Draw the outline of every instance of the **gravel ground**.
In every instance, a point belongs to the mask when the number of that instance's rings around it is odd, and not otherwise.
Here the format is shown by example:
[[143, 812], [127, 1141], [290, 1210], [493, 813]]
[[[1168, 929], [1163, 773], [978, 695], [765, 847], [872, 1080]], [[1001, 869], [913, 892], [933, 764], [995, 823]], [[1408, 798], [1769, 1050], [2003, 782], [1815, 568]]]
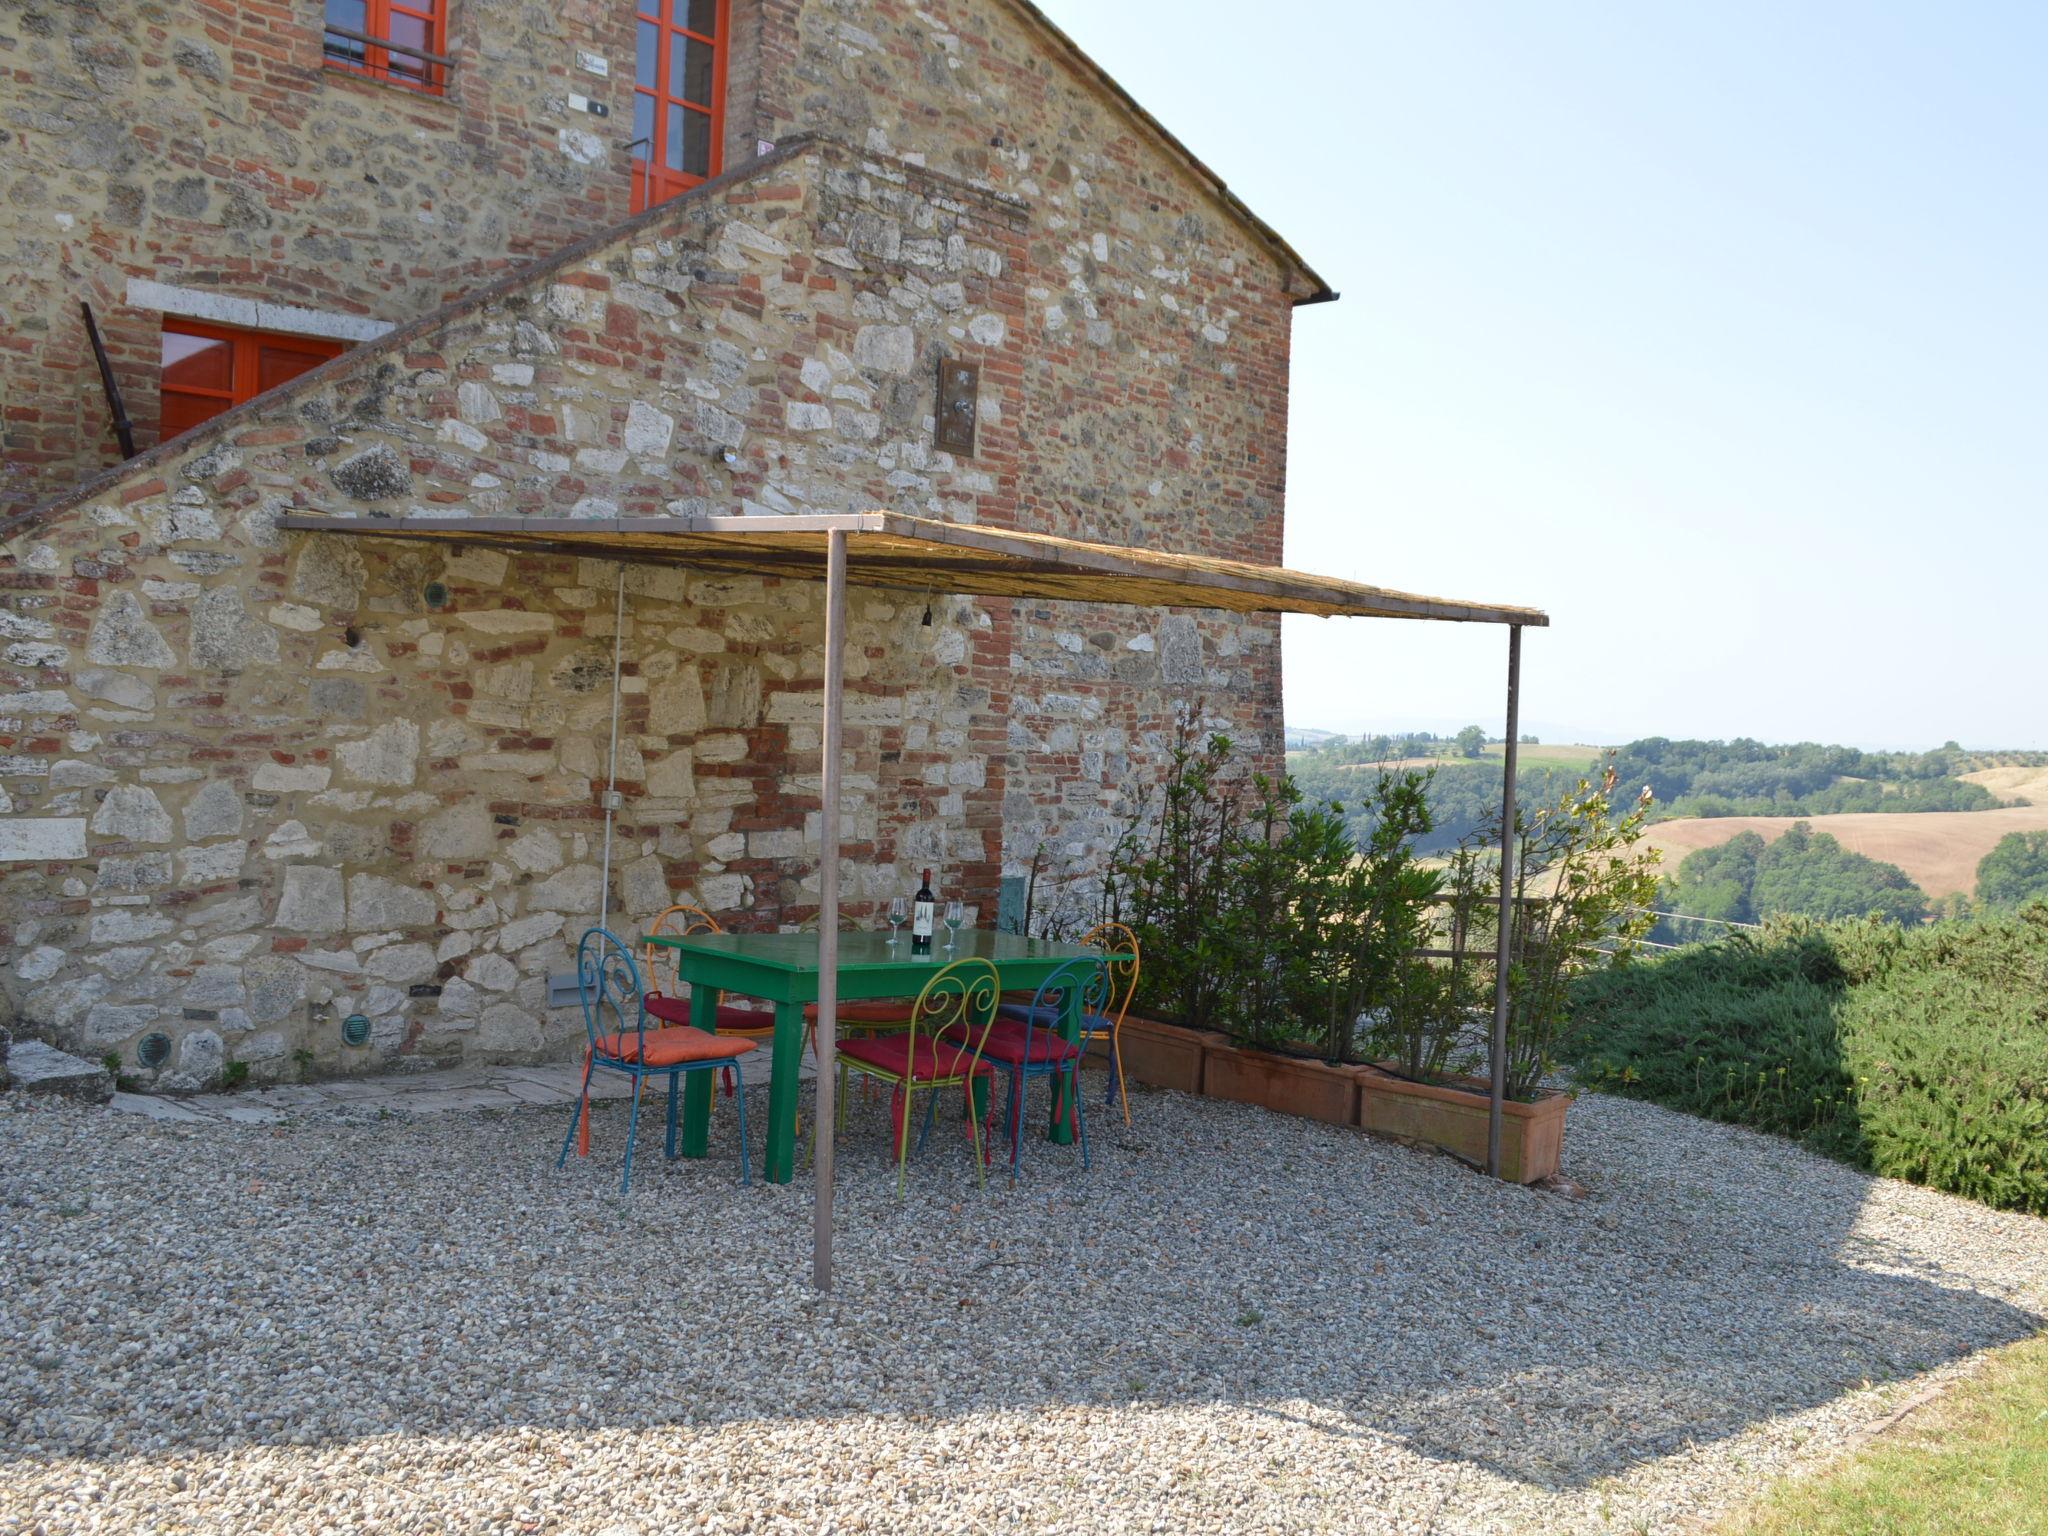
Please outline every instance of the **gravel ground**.
[[1573, 1109], [1567, 1168], [1592, 1191], [1585, 1201], [1490, 1184], [1451, 1161], [1246, 1108], [1149, 1092], [1134, 1098], [1135, 1132], [1098, 1117], [1093, 1173], [1042, 1141], [1027, 1147], [1025, 1182], [977, 1192], [964, 1139], [936, 1135], [899, 1205], [887, 1165], [881, 1100], [857, 1105], [841, 1158], [839, 1294], [823, 1301], [807, 1289], [810, 1185], [737, 1187], [727, 1113], [710, 1162], [662, 1164], [657, 1140], [630, 1201], [615, 1194], [624, 1106], [599, 1107], [591, 1161], [555, 1171], [561, 1112], [456, 1113], [411, 1119], [322, 1110], [270, 1127], [168, 1124], [63, 1106], [0, 1108], [0, 1531], [538, 1531], [650, 1536], [673, 1531], [1474, 1532], [1681, 1530], [1751, 1494], [1769, 1474], [1838, 1452], [1904, 1398], [2041, 1325], [2048, 1308], [2048, 1224], [1855, 1174], [1763, 1137], [1597, 1096]]

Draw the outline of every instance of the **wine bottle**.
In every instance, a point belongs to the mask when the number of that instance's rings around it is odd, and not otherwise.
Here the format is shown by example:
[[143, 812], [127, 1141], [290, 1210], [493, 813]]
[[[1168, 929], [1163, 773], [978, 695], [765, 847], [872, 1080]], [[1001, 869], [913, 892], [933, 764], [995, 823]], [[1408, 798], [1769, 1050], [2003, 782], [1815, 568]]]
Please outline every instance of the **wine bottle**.
[[912, 954], [917, 955], [928, 955], [932, 953], [937, 904], [931, 885], [931, 871], [927, 868], [923, 873], [923, 882], [913, 900], [912, 939]]

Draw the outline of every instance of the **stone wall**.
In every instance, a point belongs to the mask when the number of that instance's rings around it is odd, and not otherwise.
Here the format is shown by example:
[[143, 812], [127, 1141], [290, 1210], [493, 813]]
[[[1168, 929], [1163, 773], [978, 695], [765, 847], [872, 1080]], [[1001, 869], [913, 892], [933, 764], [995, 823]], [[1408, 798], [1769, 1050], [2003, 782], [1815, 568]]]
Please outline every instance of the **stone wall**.
[[[1020, 309], [1025, 210], [927, 172], [819, 143], [795, 145], [697, 196], [334, 362], [93, 484], [15, 541], [0, 617], [16, 689], [0, 698], [8, 994], [28, 1024], [96, 1057], [161, 1030], [178, 1041], [164, 1083], [200, 1083], [231, 1058], [267, 1075], [306, 1051], [316, 1071], [366, 1066], [398, 1054], [489, 1059], [547, 1054], [580, 1024], [546, 1009], [546, 975], [568, 969], [573, 938], [607, 900], [625, 926], [682, 897], [759, 926], [800, 920], [816, 907], [820, 613], [816, 588], [626, 566], [620, 816], [608, 897], [600, 873], [617, 567], [599, 562], [277, 532], [275, 515], [642, 515], [736, 506], [767, 512], [883, 507], [975, 521], [1015, 495], [1025, 333], [982, 323]], [[1014, 775], [1021, 653], [1037, 617], [937, 593], [927, 628], [924, 595], [858, 592], [850, 666], [845, 881], [856, 905], [901, 893], [924, 863], [990, 913]], [[940, 351], [984, 358], [983, 450], [968, 463], [930, 449], [932, 380]], [[1100, 721], [1155, 720], [1166, 708], [1160, 668], [1185, 620], [1126, 614], [1128, 700], [1090, 706]], [[344, 1049], [337, 1025], [354, 1012], [372, 1020], [370, 1047]]]
[[[1025, 202], [1032, 214], [1022, 312], [1005, 320], [1025, 333], [1016, 492], [985, 507], [993, 521], [1106, 542], [1222, 554], [1270, 564], [1281, 561], [1291, 311], [1315, 283], [1219, 201], [1214, 184], [1112, 92], [1024, 6], [966, 0], [767, 0], [756, 133], [770, 140], [797, 129], [821, 131], [876, 152], [903, 156]], [[1267, 768], [1279, 766], [1282, 741], [1278, 621], [1174, 617], [1161, 631], [1123, 611], [1066, 605], [1018, 613], [1004, 874], [1021, 882], [1035, 857], [1085, 870], [1099, 858], [1164, 748], [1169, 722], [1147, 685], [1163, 678], [1173, 698], [1211, 710]]]
[[[6, 449], [0, 473], [0, 516], [57, 493], [120, 457], [77, 304], [93, 303], [141, 446], [156, 442], [161, 298], [144, 285], [169, 285], [212, 298], [215, 317], [255, 324], [239, 306], [257, 302], [361, 321], [321, 332], [354, 340], [428, 312], [508, 269], [624, 219], [629, 209], [633, 7], [618, 0], [559, 0], [544, 5], [452, 0], [448, 53], [458, 61], [438, 96], [322, 65], [322, 0], [20, 0], [0, 9], [0, 264], [9, 276], [0, 304], [0, 425]], [[575, 67], [579, 49], [608, 59], [606, 78]], [[265, 329], [307, 330], [304, 316], [271, 315]], [[572, 93], [609, 107], [605, 119], [570, 107]]]
[[[1016, 0], [735, 0], [727, 154], [780, 138], [786, 151], [626, 228], [624, 162], [584, 153], [565, 92], [604, 93], [570, 61], [593, 43], [613, 60], [613, 123], [628, 119], [630, 36], [611, 1], [454, 7], [459, 66], [443, 101], [319, 69], [317, 3], [80, 4], [0, 17], [9, 200], [0, 246], [32, 279], [9, 290], [0, 359], [9, 470], [17, 486], [70, 480], [111, 442], [74, 321], [77, 296], [94, 298], [147, 429], [159, 315], [122, 301], [136, 275], [331, 307], [404, 327], [35, 516], [0, 565], [0, 951], [13, 1004], [92, 1055], [159, 1028], [184, 1039], [171, 1076], [199, 1080], [218, 1045], [266, 1071], [306, 1048], [324, 1069], [414, 1055], [537, 1054], [553, 1048], [543, 983], [596, 903], [613, 568], [276, 535], [276, 511], [517, 515], [892, 509], [1139, 545], [1279, 559], [1291, 309], [1315, 283]], [[967, 599], [862, 595], [846, 871], [852, 900], [895, 894], [927, 862], [992, 915], [1033, 865], [1090, 871], [1156, 779], [1176, 706], [1195, 706], [1271, 764], [1281, 748], [1277, 622]], [[759, 924], [798, 919], [815, 890], [817, 620], [810, 591], [628, 572], [624, 818], [613, 899], [630, 917], [679, 892]], [[982, 437], [969, 463], [933, 450], [931, 414], [941, 353], [982, 363]], [[340, 1053], [333, 1024], [352, 1010], [375, 1020], [371, 1051]], [[613, 233], [509, 278], [492, 274], [597, 226]]]

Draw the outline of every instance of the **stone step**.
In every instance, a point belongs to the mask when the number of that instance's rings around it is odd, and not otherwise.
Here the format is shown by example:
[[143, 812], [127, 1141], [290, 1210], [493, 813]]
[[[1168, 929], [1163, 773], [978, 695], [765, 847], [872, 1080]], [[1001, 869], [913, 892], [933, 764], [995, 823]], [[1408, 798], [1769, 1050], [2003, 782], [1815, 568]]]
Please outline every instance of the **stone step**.
[[116, 1091], [113, 1077], [102, 1064], [75, 1057], [39, 1041], [15, 1041], [6, 1055], [6, 1071], [13, 1088], [27, 1093], [70, 1097], [93, 1103], [106, 1102]]

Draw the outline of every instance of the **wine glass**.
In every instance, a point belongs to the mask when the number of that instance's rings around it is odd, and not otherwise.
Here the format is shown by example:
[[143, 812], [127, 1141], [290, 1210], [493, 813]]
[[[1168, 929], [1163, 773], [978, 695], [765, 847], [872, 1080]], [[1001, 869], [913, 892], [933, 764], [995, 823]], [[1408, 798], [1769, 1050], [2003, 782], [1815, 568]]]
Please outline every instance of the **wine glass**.
[[957, 945], [957, 934], [965, 919], [964, 905], [962, 901], [955, 899], [948, 901], [945, 909], [943, 921], [949, 932], [949, 939], [946, 948], [948, 953], [954, 952]]
[[899, 940], [898, 931], [909, 915], [906, 899], [898, 895], [891, 901], [887, 915], [891, 928], [891, 935], [887, 945], [893, 950], [898, 944]]

